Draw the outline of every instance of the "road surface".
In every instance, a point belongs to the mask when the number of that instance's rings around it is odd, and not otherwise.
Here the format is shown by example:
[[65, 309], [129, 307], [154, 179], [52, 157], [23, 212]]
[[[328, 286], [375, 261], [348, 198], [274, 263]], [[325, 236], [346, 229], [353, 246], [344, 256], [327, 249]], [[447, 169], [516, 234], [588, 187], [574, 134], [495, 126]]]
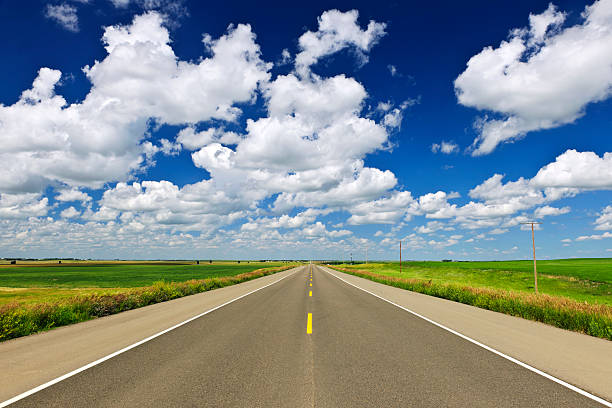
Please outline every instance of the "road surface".
[[507, 360], [334, 277], [315, 265], [300, 268], [277, 283], [242, 298], [106, 361], [16, 402], [11, 407], [326, 407], [602, 407], [599, 403]]

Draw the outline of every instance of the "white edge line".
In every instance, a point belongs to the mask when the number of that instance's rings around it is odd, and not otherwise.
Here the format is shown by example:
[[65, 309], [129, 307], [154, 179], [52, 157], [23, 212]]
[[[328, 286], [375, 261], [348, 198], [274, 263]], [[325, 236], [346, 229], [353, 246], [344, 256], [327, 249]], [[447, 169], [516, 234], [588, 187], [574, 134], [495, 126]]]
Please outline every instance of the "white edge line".
[[188, 323], [212, 312], [249, 295], [279, 282], [297, 272], [297, 270], [273, 282], [235, 298], [186, 320], [137, 342], [103, 357], [79, 368], [45, 383], [20, 394], [10, 399], [0, 403], [0, 408], [5, 407], [20, 400], [62, 381], [99, 364], [149, 341], [173, 330]]
[[430, 319], [420, 314], [382, 297], [374, 293], [360, 287], [332, 273], [325, 267], [324, 269], [327, 273], [344, 282], [354, 287], [393, 305], [422, 319], [438, 327], [443, 329], [468, 341], [489, 351], [514, 363], [561, 385], [584, 396], [593, 400], [607, 407], [612, 407], [612, 403], [605, 400], [566, 382], [512, 357], [505, 354], [463, 334], [456, 331]]

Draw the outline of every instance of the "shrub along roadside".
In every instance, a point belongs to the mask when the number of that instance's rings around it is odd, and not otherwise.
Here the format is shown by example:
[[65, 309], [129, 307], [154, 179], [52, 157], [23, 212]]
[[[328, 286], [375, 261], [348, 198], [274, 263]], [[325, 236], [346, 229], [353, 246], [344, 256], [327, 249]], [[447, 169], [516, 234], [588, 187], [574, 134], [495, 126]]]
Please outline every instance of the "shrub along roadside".
[[356, 270], [337, 267], [331, 267], [336, 270], [380, 283], [441, 298], [544, 323], [565, 329], [580, 332], [597, 337], [612, 340], [612, 307], [608, 305], [582, 303], [568, 298], [541, 294], [537, 295], [496, 289], [471, 287], [452, 284], [444, 284], [434, 283], [430, 280], [403, 278], [386, 276], [362, 270]]
[[19, 337], [65, 325], [76, 323], [108, 315], [210, 290], [240, 283], [293, 268], [295, 265], [260, 269], [239, 275], [182, 282], [156, 282], [151, 286], [132, 289], [125, 292], [112, 295], [101, 295], [79, 296], [60, 302], [29, 305], [8, 304], [0, 307], [0, 341]]

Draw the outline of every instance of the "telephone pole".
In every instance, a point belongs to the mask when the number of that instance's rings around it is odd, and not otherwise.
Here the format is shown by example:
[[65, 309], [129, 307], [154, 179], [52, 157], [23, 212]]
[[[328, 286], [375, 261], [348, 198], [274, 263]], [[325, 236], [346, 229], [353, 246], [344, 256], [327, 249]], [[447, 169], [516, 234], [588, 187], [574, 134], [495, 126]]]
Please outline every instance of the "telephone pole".
[[531, 225], [532, 237], [533, 254], [534, 270], [534, 283], [535, 293], [538, 294], [537, 275], [536, 257], [535, 250], [534, 226], [534, 225], [539, 224], [543, 224], [540, 222], [522, 222], [521, 224], [527, 225]]
[[399, 256], [400, 261], [399, 263], [400, 275], [402, 271], [402, 243], [400, 239], [399, 245], [400, 243], [399, 247], [400, 251]]

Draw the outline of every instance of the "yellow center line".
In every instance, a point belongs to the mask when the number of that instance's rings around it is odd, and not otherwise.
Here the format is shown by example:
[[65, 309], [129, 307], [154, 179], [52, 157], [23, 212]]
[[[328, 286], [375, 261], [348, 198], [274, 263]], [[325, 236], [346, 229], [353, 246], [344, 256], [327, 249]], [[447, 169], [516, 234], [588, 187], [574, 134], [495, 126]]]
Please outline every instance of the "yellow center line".
[[312, 287], [312, 283], [308, 284]]
[[309, 291], [309, 297], [312, 297], [312, 291]]
[[307, 326], [307, 334], [311, 334], [312, 332], [312, 313], [308, 313]]

